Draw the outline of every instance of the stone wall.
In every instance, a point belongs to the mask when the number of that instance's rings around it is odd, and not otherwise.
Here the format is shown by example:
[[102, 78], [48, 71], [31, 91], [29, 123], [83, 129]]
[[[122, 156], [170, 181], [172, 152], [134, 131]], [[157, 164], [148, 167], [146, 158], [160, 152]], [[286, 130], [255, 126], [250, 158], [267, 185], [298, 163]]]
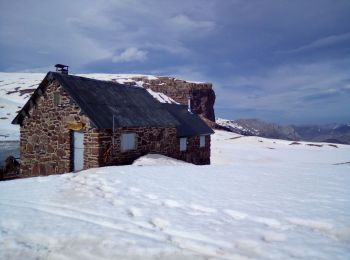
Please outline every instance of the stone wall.
[[[176, 135], [176, 129], [171, 127], [167, 128], [152, 127], [150, 128], [117, 128], [114, 135], [114, 146], [112, 146], [112, 130], [99, 130], [100, 134], [98, 138], [99, 145], [95, 146], [100, 148], [94, 151], [94, 155], [99, 157], [99, 166], [129, 164], [139, 157], [149, 153], [156, 153], [182, 160], [196, 164], [210, 164], [210, 136], [206, 136], [206, 143], [205, 147], [199, 148], [199, 136], [189, 137], [187, 141], [187, 150], [180, 153], [180, 142]], [[121, 133], [135, 133], [137, 138], [136, 149], [125, 152], [121, 152]]]
[[177, 79], [170, 77], [158, 77], [157, 79], [137, 78], [134, 80], [142, 80], [144, 83], [143, 87], [152, 89], [154, 91], [163, 93], [173, 99], [177, 102], [181, 104], [187, 105], [189, 95], [191, 98], [191, 109], [197, 114], [215, 123], [214, 102], [215, 104], [215, 93], [212, 87], [212, 83], [199, 83], [189, 82], [182, 80]]
[[[87, 132], [91, 131], [89, 120], [75, 104], [58, 83], [55, 81], [49, 85], [44, 93], [36, 99], [36, 103], [29, 112], [29, 116], [25, 116], [20, 130], [21, 176], [25, 177], [67, 172], [72, 171], [72, 166], [71, 159], [72, 133], [67, 127], [70, 122], [80, 122], [84, 123]], [[60, 105], [56, 106], [54, 103], [54, 93], [60, 93]]]
[[210, 164], [210, 146], [211, 140], [210, 135], [206, 136], [205, 137], [205, 147], [200, 147], [200, 138], [199, 136], [195, 136], [187, 138], [187, 150], [183, 152], [180, 152], [179, 141], [178, 139], [176, 148], [177, 150], [174, 157], [181, 160], [195, 164], [200, 165], [205, 165]]

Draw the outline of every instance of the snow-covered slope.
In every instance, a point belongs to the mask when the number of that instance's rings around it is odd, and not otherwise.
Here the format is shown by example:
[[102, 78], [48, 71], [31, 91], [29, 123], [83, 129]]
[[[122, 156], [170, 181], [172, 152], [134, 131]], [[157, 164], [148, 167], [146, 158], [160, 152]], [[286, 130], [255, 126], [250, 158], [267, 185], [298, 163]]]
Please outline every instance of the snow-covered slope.
[[230, 120], [221, 118], [217, 118], [216, 121], [217, 124], [226, 128], [234, 133], [250, 136], [259, 136], [260, 133], [259, 130], [252, 127], [246, 127], [240, 124], [234, 120]]
[[250, 136], [258, 136], [270, 138], [276, 138], [286, 140], [304, 140], [318, 142], [330, 142], [335, 143], [350, 144], [350, 124], [336, 124], [314, 125], [302, 125], [298, 126], [294, 125], [285, 126], [267, 122], [257, 119], [244, 119], [230, 120], [220, 118], [216, 119], [216, 123], [223, 128], [229, 131], [240, 134]]
[[[0, 140], [19, 140], [19, 127], [16, 125], [11, 125], [11, 121], [13, 120], [17, 113], [26, 102], [34, 91], [42, 81], [46, 74], [42, 73], [8, 73], [0, 72]], [[157, 77], [149, 75], [131, 74], [81, 74], [77, 75], [80, 76], [102, 80], [114, 81], [118, 83], [143, 87], [143, 79], [152, 80], [157, 79]], [[177, 103], [174, 100], [162, 93], [153, 91], [150, 89], [146, 89], [154, 98], [163, 103]]]
[[228, 120], [219, 118], [216, 122], [220, 125], [235, 133], [250, 136], [258, 136], [270, 138], [274, 138], [288, 140], [300, 140], [300, 137], [292, 126], [284, 126], [276, 124], [270, 123], [257, 119], [246, 119]]
[[30, 96], [30, 95], [38, 85], [41, 81], [44, 78], [45, 74], [39, 73], [6, 73], [0, 72], [0, 140], [19, 140], [19, 127], [15, 125], [11, 125], [11, 122], [16, 115], [18, 110], [23, 106]]
[[350, 146], [325, 144], [321, 146], [255, 137], [246, 137], [218, 130], [212, 137], [212, 166], [197, 166], [183, 163], [162, 156], [148, 155], [129, 166], [98, 168], [75, 173], [10, 181], [0, 183], [0, 259], [350, 259]]

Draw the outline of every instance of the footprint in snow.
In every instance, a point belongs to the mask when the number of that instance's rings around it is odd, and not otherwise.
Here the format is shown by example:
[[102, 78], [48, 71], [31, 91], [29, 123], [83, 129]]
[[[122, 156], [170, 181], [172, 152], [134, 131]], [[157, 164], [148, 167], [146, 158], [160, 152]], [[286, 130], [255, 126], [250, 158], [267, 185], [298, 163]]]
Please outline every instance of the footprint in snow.
[[146, 196], [145, 194], [146, 198], [153, 200], [159, 199], [157, 198], [159, 197], [153, 194], [146, 194]]
[[258, 217], [250, 216], [249, 219], [250, 220], [257, 223], [263, 224], [271, 228], [280, 229], [286, 229], [282, 225], [278, 220], [272, 218]]
[[111, 193], [104, 193], [102, 196], [107, 199], [111, 199], [115, 196]]
[[128, 215], [132, 217], [139, 217], [143, 215], [142, 212], [142, 210], [138, 208], [134, 207], [130, 207], [128, 210]]
[[102, 191], [106, 193], [113, 193], [117, 192], [117, 187], [115, 187], [108, 185], [102, 185], [101, 188]]
[[234, 219], [238, 221], [244, 220], [248, 220], [256, 223], [263, 224], [271, 228], [280, 229], [284, 229], [287, 227], [283, 227], [281, 223], [277, 220], [272, 218], [269, 218], [254, 216], [249, 215], [246, 213], [234, 210], [228, 209], [227, 209], [223, 211], [225, 212], [225, 213]]
[[115, 181], [112, 183], [117, 184], [123, 183], [121, 181], [116, 179], [117, 180], [113, 180]]
[[263, 251], [259, 243], [253, 240], [245, 239], [241, 239], [243, 240], [237, 240], [235, 244], [237, 248], [242, 254], [247, 256], [250, 258], [262, 258], [263, 254]]
[[242, 220], [246, 219], [248, 215], [247, 214], [242, 212], [229, 209], [227, 209], [223, 211], [225, 212], [225, 213], [231, 217], [236, 220]]
[[287, 236], [286, 235], [282, 233], [270, 232], [264, 232], [262, 236], [262, 240], [263, 240], [267, 242], [282, 242], [287, 240]]
[[154, 225], [153, 226], [162, 230], [167, 227], [168, 227], [170, 223], [167, 220], [159, 218], [153, 218], [150, 222], [150, 224]]
[[313, 231], [319, 232], [331, 235], [333, 235], [334, 231], [334, 225], [333, 224], [323, 220], [320, 220], [308, 219], [293, 217], [295, 218], [288, 218], [286, 219], [289, 223], [293, 225], [302, 227], [307, 228]]
[[130, 186], [129, 191], [134, 192], [136, 193], [141, 191], [141, 190], [135, 187], [131, 187]]
[[[112, 205], [117, 206], [121, 206], [125, 204], [125, 202], [121, 200], [115, 199], [111, 199], [110, 202]], [[131, 215], [130, 211], [129, 214], [130, 215]]]
[[212, 213], [216, 213], [217, 211], [216, 209], [202, 206], [197, 204], [191, 204], [189, 207], [194, 210], [199, 211], [203, 213], [211, 214]]
[[162, 203], [162, 205], [168, 207], [173, 208], [177, 208], [182, 206], [179, 202], [172, 200], [164, 200]]

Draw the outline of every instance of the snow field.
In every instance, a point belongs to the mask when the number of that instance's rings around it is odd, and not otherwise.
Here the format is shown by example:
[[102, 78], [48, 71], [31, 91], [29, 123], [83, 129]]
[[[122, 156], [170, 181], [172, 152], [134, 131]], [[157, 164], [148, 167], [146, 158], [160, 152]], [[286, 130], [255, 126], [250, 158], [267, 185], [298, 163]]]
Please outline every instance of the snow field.
[[[350, 183], [349, 165], [333, 165], [349, 160], [350, 146], [328, 147], [291, 146], [288, 142], [254, 137], [243, 137], [218, 130], [212, 137], [212, 166], [196, 166], [157, 155], [149, 155], [136, 161], [135, 165], [92, 169], [80, 172], [54, 176], [31, 178], [0, 183], [0, 259], [34, 259], [38, 258], [51, 259], [262, 259], [350, 259], [350, 192], [348, 188]], [[266, 149], [273, 145], [274, 149]]]

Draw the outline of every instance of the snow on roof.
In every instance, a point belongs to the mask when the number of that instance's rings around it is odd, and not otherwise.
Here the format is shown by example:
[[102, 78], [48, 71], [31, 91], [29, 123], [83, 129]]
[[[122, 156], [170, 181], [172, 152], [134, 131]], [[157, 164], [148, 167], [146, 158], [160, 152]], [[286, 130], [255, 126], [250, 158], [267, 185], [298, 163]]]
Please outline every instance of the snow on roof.
[[147, 89], [148, 93], [150, 94], [156, 99], [160, 102], [163, 103], [178, 104], [180, 104], [168, 96], [160, 92], [156, 92], [150, 89]]

